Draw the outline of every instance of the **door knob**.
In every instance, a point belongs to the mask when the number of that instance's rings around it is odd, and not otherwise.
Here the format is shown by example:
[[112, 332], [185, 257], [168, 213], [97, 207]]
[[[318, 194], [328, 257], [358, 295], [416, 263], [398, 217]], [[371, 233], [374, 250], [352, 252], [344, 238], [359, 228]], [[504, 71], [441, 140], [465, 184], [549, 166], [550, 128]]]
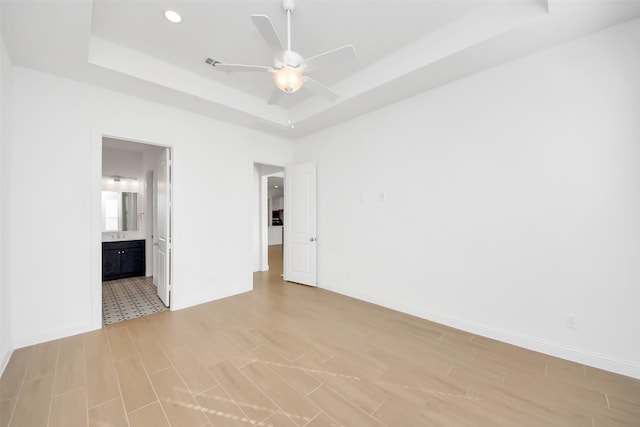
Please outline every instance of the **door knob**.
[[316, 239], [315, 237], [310, 237], [309, 241], [313, 242], [317, 240]]

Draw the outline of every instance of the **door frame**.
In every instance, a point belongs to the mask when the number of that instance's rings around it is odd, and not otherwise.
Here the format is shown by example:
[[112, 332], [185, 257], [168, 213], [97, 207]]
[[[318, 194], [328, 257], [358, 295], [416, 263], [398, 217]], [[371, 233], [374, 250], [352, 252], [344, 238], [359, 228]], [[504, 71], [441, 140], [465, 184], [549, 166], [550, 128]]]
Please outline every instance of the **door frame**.
[[[102, 261], [101, 195], [102, 187], [102, 159], [103, 137], [167, 148], [169, 150], [172, 166], [171, 174], [169, 179], [171, 196], [173, 200], [175, 175], [175, 162], [173, 141], [167, 139], [163, 136], [147, 130], [115, 127], [106, 127], [93, 125], [91, 131], [91, 183], [90, 188], [91, 210], [91, 229], [90, 250], [91, 255], [90, 298], [90, 315], [89, 324], [92, 329], [102, 329], [102, 283], [101, 279]], [[168, 279], [171, 286], [173, 297], [176, 293], [173, 284], [173, 255], [168, 260], [170, 266]], [[171, 204], [168, 211], [169, 216], [171, 235], [171, 241], [173, 241], [173, 223], [174, 217], [173, 204]], [[172, 244], [171, 253], [173, 254], [174, 249]]]
[[[145, 174], [145, 184], [146, 182], [145, 190], [146, 198], [145, 203], [146, 223], [145, 238], [152, 242], [155, 234], [155, 211], [154, 207], [155, 201], [155, 169], [150, 169]], [[145, 274], [148, 275], [154, 276], [155, 262], [152, 245], [145, 245], [145, 257], [146, 261], [145, 270]]]
[[[171, 232], [172, 228], [171, 219], [172, 193], [171, 176], [171, 150], [167, 148], [162, 149], [161, 159], [156, 158], [160, 163], [155, 164], [159, 166], [154, 177], [154, 215], [154, 237], [152, 245], [154, 261], [154, 283], [157, 288], [157, 294], [166, 306], [170, 308], [172, 296], [171, 291], [173, 282], [171, 277], [172, 243], [172, 237]], [[158, 176], [165, 178], [163, 182], [167, 189], [163, 191], [163, 198], [158, 197], [160, 196]], [[164, 208], [166, 208], [166, 212], [161, 208], [160, 203], [161, 199]], [[164, 248], [164, 257], [160, 255]], [[162, 242], [160, 236], [165, 236]], [[164, 220], [160, 225], [160, 219]]]

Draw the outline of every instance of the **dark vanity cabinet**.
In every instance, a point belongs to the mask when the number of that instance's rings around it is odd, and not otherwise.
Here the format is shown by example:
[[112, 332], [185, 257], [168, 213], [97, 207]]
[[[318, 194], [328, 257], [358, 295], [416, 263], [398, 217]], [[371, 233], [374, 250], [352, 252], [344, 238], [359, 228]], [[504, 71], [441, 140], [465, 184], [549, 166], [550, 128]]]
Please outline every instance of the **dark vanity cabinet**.
[[130, 277], [145, 276], [145, 240], [134, 240], [132, 241], [102, 242], [102, 281], [105, 281]]

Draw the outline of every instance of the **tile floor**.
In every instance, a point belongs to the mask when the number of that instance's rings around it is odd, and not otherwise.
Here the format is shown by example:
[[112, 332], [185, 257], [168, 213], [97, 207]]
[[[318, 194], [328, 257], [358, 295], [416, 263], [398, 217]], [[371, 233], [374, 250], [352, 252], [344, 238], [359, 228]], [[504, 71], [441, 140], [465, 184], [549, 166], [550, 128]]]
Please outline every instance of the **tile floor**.
[[276, 427], [317, 426], [564, 426], [606, 427], [617, 426], [640, 426], [640, 381], [500, 343], [320, 289], [282, 282], [276, 269], [254, 275], [254, 291], [183, 310], [162, 312], [109, 325], [96, 331], [16, 350], [0, 381], [0, 427], [75, 426], [184, 426], [188, 427], [253, 426]]
[[167, 310], [167, 308], [157, 295], [157, 290], [155, 285], [153, 284], [152, 277], [136, 277], [103, 282], [102, 287], [103, 325], [110, 324], [151, 314]]

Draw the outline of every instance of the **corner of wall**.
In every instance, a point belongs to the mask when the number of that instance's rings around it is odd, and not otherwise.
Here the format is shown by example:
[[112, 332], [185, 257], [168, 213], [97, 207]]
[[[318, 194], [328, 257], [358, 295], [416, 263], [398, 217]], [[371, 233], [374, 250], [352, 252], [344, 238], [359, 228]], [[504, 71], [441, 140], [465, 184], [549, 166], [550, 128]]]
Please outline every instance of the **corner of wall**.
[[6, 349], [8, 350], [2, 353], [0, 360], [0, 376], [2, 376], [2, 374], [7, 366], [13, 352], [13, 351], [12, 347], [11, 349]]
[[11, 105], [12, 81], [11, 77], [12, 65], [2, 36], [0, 33], [0, 376], [8, 363], [13, 351], [14, 347], [11, 331], [11, 291], [9, 270], [10, 238], [9, 215], [10, 169], [11, 149], [10, 145], [11, 135]]

